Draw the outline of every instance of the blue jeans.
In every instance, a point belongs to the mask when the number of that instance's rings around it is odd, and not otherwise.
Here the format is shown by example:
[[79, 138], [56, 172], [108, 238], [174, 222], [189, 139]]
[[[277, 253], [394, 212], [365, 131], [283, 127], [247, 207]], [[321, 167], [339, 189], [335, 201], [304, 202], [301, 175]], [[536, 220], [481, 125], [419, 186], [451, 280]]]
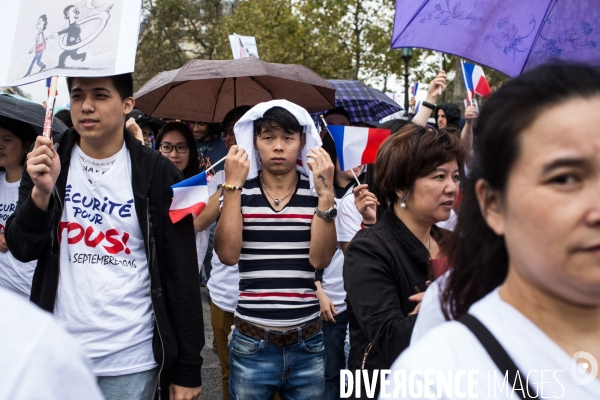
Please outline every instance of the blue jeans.
[[158, 380], [158, 375], [159, 367], [150, 370], [126, 375], [116, 376], [102, 376], [96, 378], [101, 391], [106, 400], [153, 400]]
[[324, 394], [324, 351], [323, 334], [320, 332], [300, 342], [283, 347], [247, 336], [235, 329], [229, 344], [230, 358], [230, 368], [229, 387], [231, 400], [263, 400], [272, 399], [278, 391], [282, 400], [319, 400]]
[[329, 400], [340, 399], [340, 370], [345, 369], [346, 367], [344, 349], [344, 343], [346, 335], [346, 331], [348, 322], [348, 313], [345, 311], [334, 316], [335, 322], [323, 321], [323, 328], [322, 328], [325, 346], [325, 391], [324, 400]]

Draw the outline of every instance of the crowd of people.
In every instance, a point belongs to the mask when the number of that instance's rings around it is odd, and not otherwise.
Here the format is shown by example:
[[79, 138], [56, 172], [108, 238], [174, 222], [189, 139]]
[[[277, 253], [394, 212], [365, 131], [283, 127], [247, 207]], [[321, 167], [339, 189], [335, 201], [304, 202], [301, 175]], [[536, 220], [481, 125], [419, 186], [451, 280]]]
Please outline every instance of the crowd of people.
[[[343, 393], [355, 398], [422, 398], [427, 390], [441, 398], [458, 398], [460, 392], [481, 398], [600, 398], [600, 379], [578, 381], [570, 374], [578, 359], [600, 360], [600, 143], [597, 108], [600, 104], [600, 72], [581, 65], [546, 65], [506, 82], [480, 108], [468, 106], [463, 114], [455, 104], [437, 104], [447, 80], [443, 70], [434, 78], [416, 115], [380, 124], [392, 134], [379, 147], [375, 163], [342, 171], [335, 144], [324, 123], [316, 124], [305, 109], [284, 99], [233, 107], [220, 123], [159, 119], [134, 109], [132, 74], [95, 78], [68, 78], [73, 128], [51, 138], [42, 137], [27, 123], [0, 116], [0, 223], [0, 299], [4, 302], [0, 346], [0, 399], [60, 398], [64, 399], [189, 400], [202, 398], [202, 349], [205, 344], [201, 286], [208, 288], [214, 345], [220, 362], [223, 399], [340, 399]], [[208, 201], [201, 213], [173, 223], [169, 216], [173, 184], [207, 170]], [[349, 112], [340, 106], [323, 114], [327, 125], [370, 126], [366, 121], [352, 121]], [[482, 371], [475, 385], [464, 376], [448, 388], [440, 375], [428, 377], [424, 371]], [[412, 377], [408, 384], [372, 378], [385, 371]], [[592, 376], [599, 366], [592, 361], [577, 376]], [[497, 389], [492, 370], [511, 383]]]

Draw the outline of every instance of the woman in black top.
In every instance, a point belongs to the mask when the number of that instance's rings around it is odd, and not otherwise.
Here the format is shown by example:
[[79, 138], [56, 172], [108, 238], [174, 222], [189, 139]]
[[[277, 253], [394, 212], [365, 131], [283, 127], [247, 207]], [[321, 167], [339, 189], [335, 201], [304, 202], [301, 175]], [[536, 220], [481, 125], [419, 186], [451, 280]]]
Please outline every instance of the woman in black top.
[[[344, 266], [344, 278], [349, 314], [351, 350], [349, 360], [349, 370], [365, 369], [370, 371], [390, 368], [394, 360], [409, 344], [421, 296], [413, 296], [426, 290], [428, 282], [445, 269], [445, 257], [441, 247], [446, 231], [436, 227], [436, 223], [448, 219], [458, 193], [458, 174], [466, 154], [460, 138], [450, 133], [408, 124], [382, 144], [378, 152], [375, 168], [375, 184], [384, 196], [380, 203], [390, 205], [379, 220], [372, 226], [357, 233], [347, 250]], [[360, 394], [365, 396], [364, 384]]]

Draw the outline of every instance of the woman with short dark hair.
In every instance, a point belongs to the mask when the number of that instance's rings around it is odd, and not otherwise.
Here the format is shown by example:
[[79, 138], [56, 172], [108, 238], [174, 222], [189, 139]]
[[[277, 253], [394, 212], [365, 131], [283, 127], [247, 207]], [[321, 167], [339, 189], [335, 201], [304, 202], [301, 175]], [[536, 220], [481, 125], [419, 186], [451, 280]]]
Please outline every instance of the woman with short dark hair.
[[[598, 369], [600, 353], [600, 137], [597, 130], [600, 123], [600, 72], [591, 68], [575, 65], [548, 65], [528, 72], [506, 83], [484, 104], [476, 127], [475, 165], [465, 188], [449, 258], [453, 266], [442, 290], [441, 307], [447, 318], [457, 320], [436, 326], [405, 352], [394, 365], [394, 370], [480, 371], [471, 379], [455, 379], [454, 390], [443, 398], [454, 398], [468, 390], [472, 398], [548, 398], [597, 399], [600, 392]], [[434, 373], [430, 379], [425, 379], [428, 392], [440, 394], [443, 385]], [[423, 387], [423, 374], [414, 379], [414, 387]], [[506, 375], [509, 385], [500, 386]]]
[[458, 193], [458, 174], [465, 156], [465, 150], [459, 137], [444, 131], [440, 132], [409, 123], [384, 142], [379, 149], [375, 166], [375, 183], [385, 198], [379, 200], [387, 208], [374, 225], [357, 233], [347, 249], [344, 267], [344, 277], [349, 313], [351, 347], [349, 361], [349, 370], [364, 369], [370, 371], [390, 368], [396, 357], [408, 346], [418, 310], [417, 304], [419, 297], [413, 297], [425, 290], [428, 283], [445, 270], [445, 252], [442, 248], [446, 231], [434, 225], [438, 222], [448, 219]]

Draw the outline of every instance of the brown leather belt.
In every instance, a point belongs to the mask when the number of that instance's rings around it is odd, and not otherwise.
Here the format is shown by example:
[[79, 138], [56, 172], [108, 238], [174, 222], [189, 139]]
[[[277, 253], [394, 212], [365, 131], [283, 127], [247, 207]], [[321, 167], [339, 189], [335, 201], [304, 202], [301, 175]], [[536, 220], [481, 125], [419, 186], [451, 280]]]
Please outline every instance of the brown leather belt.
[[[269, 343], [273, 343], [277, 346], [287, 346], [295, 343], [299, 343], [303, 340], [308, 338], [320, 332], [322, 328], [322, 322], [320, 317], [313, 322], [301, 327], [281, 332], [269, 330], [268, 335]], [[265, 340], [265, 329], [235, 316], [235, 327], [238, 331], [258, 340]]]

